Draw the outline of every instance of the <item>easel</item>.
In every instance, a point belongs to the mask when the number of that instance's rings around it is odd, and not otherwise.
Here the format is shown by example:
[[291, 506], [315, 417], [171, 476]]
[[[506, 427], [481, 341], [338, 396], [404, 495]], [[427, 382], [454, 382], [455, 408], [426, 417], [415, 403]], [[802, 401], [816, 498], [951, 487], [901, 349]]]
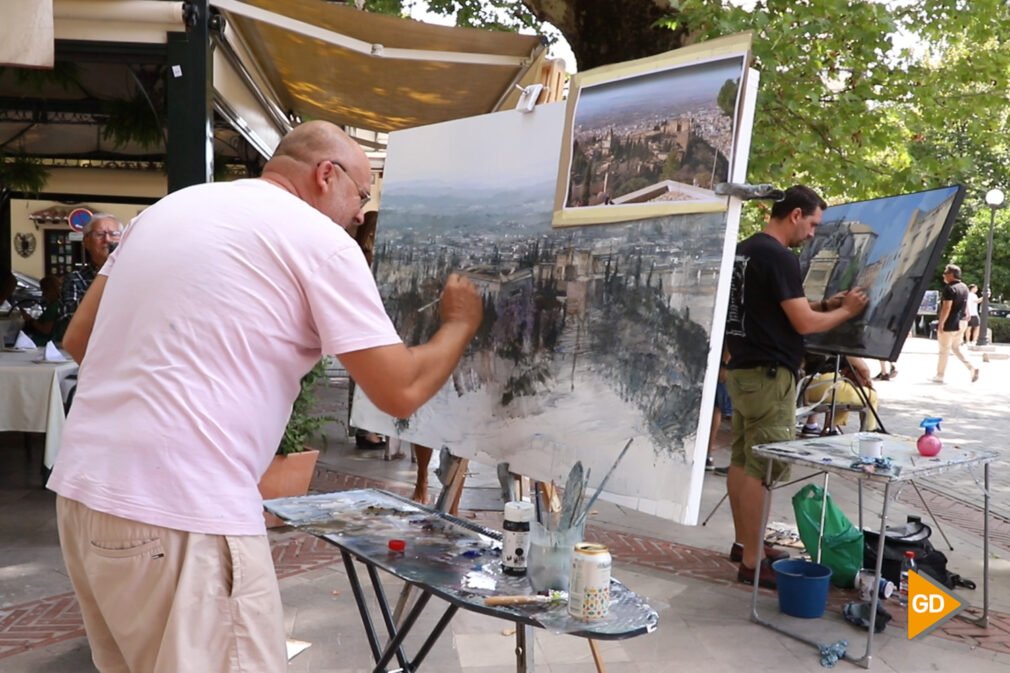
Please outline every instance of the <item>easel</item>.
[[[832, 353], [823, 355], [834, 360], [833, 376], [830, 388], [830, 403], [826, 406], [819, 403], [807, 413], [825, 413], [825, 423], [821, 435], [835, 434], [834, 425], [834, 420], [837, 407], [837, 389], [840, 384], [847, 382], [851, 385], [860, 401], [859, 408], [846, 409], [850, 411], [858, 411], [872, 414], [879, 432], [883, 434], [888, 434], [876, 409], [871, 405], [868, 392], [857, 382], [846, 378], [841, 375], [842, 354]], [[815, 373], [804, 378], [804, 382], [797, 394], [797, 405], [800, 406], [804, 399], [807, 388], [812, 384]]]

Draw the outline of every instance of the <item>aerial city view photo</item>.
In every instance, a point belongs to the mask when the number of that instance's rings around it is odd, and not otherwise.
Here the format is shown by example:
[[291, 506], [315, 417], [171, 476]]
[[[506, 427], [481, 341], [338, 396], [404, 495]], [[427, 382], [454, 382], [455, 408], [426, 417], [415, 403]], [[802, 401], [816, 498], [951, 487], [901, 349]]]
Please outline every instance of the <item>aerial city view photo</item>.
[[744, 63], [742, 55], [618, 80], [583, 88], [579, 93], [573, 124], [571, 164], [566, 202], [567, 207], [711, 199], [713, 185], [727, 180], [733, 146], [735, 113]]

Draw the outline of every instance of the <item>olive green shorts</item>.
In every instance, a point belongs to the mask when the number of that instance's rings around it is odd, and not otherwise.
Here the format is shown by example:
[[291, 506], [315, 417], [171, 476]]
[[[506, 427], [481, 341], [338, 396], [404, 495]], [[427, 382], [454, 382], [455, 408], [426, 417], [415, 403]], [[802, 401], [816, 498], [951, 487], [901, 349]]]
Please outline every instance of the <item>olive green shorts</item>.
[[744, 369], [729, 369], [727, 377], [727, 385], [733, 406], [732, 429], [731, 465], [743, 467], [746, 474], [763, 481], [767, 478], [769, 461], [773, 464], [772, 483], [789, 477], [789, 465], [753, 455], [752, 447], [756, 445], [793, 440], [795, 436], [796, 386], [794, 374], [787, 368], [779, 366], [773, 378], [769, 377], [767, 365]]

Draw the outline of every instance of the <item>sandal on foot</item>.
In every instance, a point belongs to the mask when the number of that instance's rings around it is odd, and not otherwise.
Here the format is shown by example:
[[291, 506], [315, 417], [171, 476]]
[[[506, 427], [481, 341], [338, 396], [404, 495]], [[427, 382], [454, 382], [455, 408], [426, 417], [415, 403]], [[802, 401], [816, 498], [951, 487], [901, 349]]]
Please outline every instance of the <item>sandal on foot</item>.
[[374, 441], [369, 439], [367, 434], [360, 434], [355, 437], [355, 444], [357, 449], [364, 450], [383, 450], [387, 448], [388, 442], [380, 437], [379, 439]]

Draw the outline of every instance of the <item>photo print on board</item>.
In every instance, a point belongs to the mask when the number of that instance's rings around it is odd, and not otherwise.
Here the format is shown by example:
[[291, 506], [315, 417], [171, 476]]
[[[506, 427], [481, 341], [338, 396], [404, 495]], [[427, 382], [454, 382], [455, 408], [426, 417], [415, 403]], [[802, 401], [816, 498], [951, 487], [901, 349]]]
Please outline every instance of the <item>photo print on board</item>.
[[575, 75], [569, 94], [552, 224], [562, 226], [608, 223], [677, 214], [726, 211], [728, 200], [713, 193], [714, 186], [729, 179], [739, 127], [741, 100], [749, 65], [750, 33], [710, 41], [644, 59], [602, 67]]

